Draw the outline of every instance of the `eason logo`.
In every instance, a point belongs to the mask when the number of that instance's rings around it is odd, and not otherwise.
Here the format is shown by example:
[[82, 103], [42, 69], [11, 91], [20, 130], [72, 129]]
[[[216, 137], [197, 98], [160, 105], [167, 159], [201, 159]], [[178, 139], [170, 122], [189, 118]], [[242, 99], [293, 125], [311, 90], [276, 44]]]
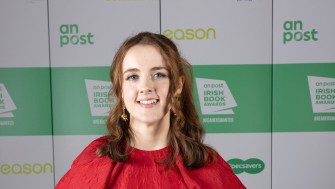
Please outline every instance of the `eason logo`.
[[86, 34], [79, 33], [79, 26], [76, 24], [64, 24], [59, 27], [60, 34], [60, 47], [63, 47], [70, 44], [74, 45], [78, 45], [78, 44], [82, 45], [86, 45], [86, 44], [90, 45], [94, 44], [93, 37], [95, 36], [90, 32]]
[[308, 76], [308, 80], [311, 99], [312, 106], [313, 110], [313, 113], [326, 113], [335, 112], [335, 78], [321, 77], [312, 76]]
[[24, 164], [17, 163], [11, 164], [3, 163], [5, 164], [0, 164], [0, 173], [3, 175], [29, 175], [34, 174], [38, 175], [43, 174], [52, 174], [53, 172], [53, 167], [51, 163], [46, 163], [42, 164], [38, 163], [22, 163]]
[[[85, 80], [86, 88], [89, 102], [90, 106], [91, 114], [93, 116], [107, 116], [109, 112], [111, 107], [114, 103], [115, 100], [114, 97], [109, 97], [109, 92], [111, 88], [111, 82], [95, 80]], [[93, 124], [104, 124], [104, 120], [93, 120]]]
[[0, 83], [0, 117], [4, 118], [5, 117], [14, 117], [12, 111], [16, 110], [16, 107], [13, 101], [3, 83]]
[[179, 29], [179, 28], [174, 30], [168, 29], [167, 29], [163, 31], [163, 35], [171, 39], [180, 40], [203, 40], [216, 39], [216, 30], [213, 28], [203, 29], [205, 28], [200, 28], [194, 29], [190, 28], [184, 29]]
[[285, 44], [292, 41], [300, 42], [301, 41], [318, 41], [317, 35], [318, 33], [319, 32], [315, 29], [305, 30], [304, 27], [303, 22], [299, 20], [295, 21], [285, 21], [283, 25], [284, 32], [283, 33], [283, 43]]
[[244, 172], [251, 174], [257, 174], [261, 172], [265, 169], [265, 165], [263, 161], [259, 159], [255, 158], [251, 158], [244, 161], [240, 159], [236, 158], [235, 159], [231, 159], [226, 162], [231, 166], [235, 174], [240, 174]]
[[232, 107], [233, 108], [237, 106], [237, 104], [225, 80], [217, 80], [200, 78], [196, 78], [196, 82], [198, 91], [198, 93], [200, 104], [202, 114], [234, 114]]

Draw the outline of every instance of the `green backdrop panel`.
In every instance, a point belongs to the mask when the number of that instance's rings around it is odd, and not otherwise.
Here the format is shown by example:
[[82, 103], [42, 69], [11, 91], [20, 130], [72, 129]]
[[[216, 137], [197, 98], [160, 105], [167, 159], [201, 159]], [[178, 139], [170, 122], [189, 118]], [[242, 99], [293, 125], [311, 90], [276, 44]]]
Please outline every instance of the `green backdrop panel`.
[[0, 136], [48, 135], [52, 135], [51, 112], [50, 76], [50, 68], [0, 68]]
[[106, 134], [105, 117], [107, 116], [102, 114], [96, 115], [91, 112], [90, 102], [91, 98], [89, 96], [88, 87], [85, 80], [96, 81], [97, 84], [102, 83], [109, 82], [109, 67], [72, 67], [68, 68], [52, 68], [52, 84], [53, 106], [54, 135], [85, 135]]
[[[199, 86], [199, 81], [195, 86], [195, 90], [194, 92], [200, 117], [206, 129], [206, 132], [213, 133], [244, 133], [271, 132], [271, 97], [272, 69], [272, 65], [204, 65], [200, 66], [194, 66], [194, 77], [203, 82]], [[231, 108], [225, 109], [226, 113], [218, 111], [209, 112], [210, 110], [206, 113], [200, 111], [206, 100], [206, 99], [213, 98], [218, 99], [215, 103], [220, 104], [220, 99], [221, 97], [221, 102], [227, 105], [231, 104]], [[221, 93], [217, 91], [220, 88], [214, 88], [210, 86], [214, 84], [217, 86], [223, 86]], [[200, 93], [205, 93], [205, 96], [199, 96]], [[200, 102], [200, 98], [204, 98], [204, 102]], [[216, 90], [218, 95], [214, 95]]]
[[[320, 103], [325, 102], [333, 102], [333, 104], [317, 104], [323, 106], [332, 106], [334, 111], [335, 101], [335, 63], [318, 63], [312, 64], [278, 64], [274, 65], [274, 75], [273, 124], [273, 132], [303, 132], [326, 131], [335, 131], [335, 112], [313, 112], [312, 98], [318, 98], [310, 92], [322, 89], [320, 88], [325, 77], [327, 86], [320, 91], [327, 93], [328, 101], [320, 101]], [[320, 78], [320, 83], [315, 85], [310, 85], [315, 88], [310, 88], [308, 77], [309, 76]]]

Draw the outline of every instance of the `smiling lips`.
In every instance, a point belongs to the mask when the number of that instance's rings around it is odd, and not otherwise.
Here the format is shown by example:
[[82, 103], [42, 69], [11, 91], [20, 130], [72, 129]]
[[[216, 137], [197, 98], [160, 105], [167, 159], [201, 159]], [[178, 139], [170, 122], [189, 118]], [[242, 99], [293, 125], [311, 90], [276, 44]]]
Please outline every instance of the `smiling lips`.
[[145, 100], [137, 101], [141, 104], [148, 105], [157, 103], [159, 101], [156, 99], [152, 99], [154, 100]]

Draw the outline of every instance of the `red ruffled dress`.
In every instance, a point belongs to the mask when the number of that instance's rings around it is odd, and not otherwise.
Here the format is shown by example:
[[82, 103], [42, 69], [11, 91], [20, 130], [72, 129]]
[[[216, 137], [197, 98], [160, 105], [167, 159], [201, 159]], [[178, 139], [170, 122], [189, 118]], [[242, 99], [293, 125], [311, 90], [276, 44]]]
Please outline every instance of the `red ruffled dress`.
[[100, 157], [96, 156], [96, 149], [104, 145], [107, 141], [106, 137], [101, 137], [87, 146], [83, 151], [74, 161], [70, 169], [61, 179], [54, 189], [143, 189], [217, 189], [245, 189], [244, 186], [233, 172], [230, 166], [218, 154], [218, 159], [216, 163], [210, 164], [194, 170], [188, 170], [184, 165], [181, 156], [178, 157], [176, 164], [172, 169], [166, 170], [166, 165], [162, 165], [156, 162], [163, 159], [168, 155], [170, 148], [168, 147], [159, 150], [149, 151], [145, 151], [134, 148], [128, 158], [127, 162], [123, 163], [115, 162], [106, 156]]

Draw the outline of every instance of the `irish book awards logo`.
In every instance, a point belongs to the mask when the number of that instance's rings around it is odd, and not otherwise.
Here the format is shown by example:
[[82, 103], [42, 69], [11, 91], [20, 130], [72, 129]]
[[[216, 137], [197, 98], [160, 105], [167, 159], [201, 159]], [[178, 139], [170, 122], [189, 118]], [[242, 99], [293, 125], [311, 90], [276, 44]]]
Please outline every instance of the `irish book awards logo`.
[[9, 118], [14, 117], [12, 111], [16, 110], [16, 107], [13, 101], [3, 83], [0, 83], [0, 118]]
[[197, 85], [200, 104], [202, 114], [234, 114], [233, 108], [237, 106], [237, 104], [225, 80], [217, 80], [200, 78], [196, 78], [196, 83]]
[[[219, 80], [200, 78], [196, 78], [196, 83], [198, 91], [199, 101], [202, 115], [230, 115], [234, 114], [233, 108], [237, 106], [237, 104], [225, 80]], [[210, 116], [212, 117], [207, 117], [203, 118], [203, 122], [206, 123], [233, 122], [234, 122], [234, 117], [214, 117]]]
[[94, 44], [93, 37], [94, 39], [94, 35], [90, 32], [84, 34], [80, 32], [79, 31], [79, 26], [76, 24], [64, 24], [59, 27], [60, 34], [60, 47], [63, 47], [69, 45], [79, 45], [77, 44], [84, 45], [90, 45]]
[[[308, 81], [313, 112], [314, 113], [335, 113], [335, 78], [322, 77], [312, 76], [308, 76]], [[314, 119], [316, 121], [335, 121], [335, 116], [331, 116], [327, 115], [328, 116], [315, 116]]]
[[[109, 112], [111, 107], [114, 103], [115, 100], [114, 97], [109, 97], [109, 92], [111, 88], [111, 82], [106, 81], [92, 80], [85, 80], [86, 88], [90, 107], [91, 113], [92, 116], [97, 117], [103, 117], [107, 116]], [[105, 120], [102, 118], [98, 119], [94, 119], [92, 124], [105, 124]]]
[[286, 44], [290, 42], [297, 41], [295, 42], [308, 41], [318, 41], [318, 31], [315, 29], [305, 29], [303, 22], [300, 20], [295, 20], [293, 21], [285, 21], [283, 25], [284, 32], [283, 33], [283, 43]]

